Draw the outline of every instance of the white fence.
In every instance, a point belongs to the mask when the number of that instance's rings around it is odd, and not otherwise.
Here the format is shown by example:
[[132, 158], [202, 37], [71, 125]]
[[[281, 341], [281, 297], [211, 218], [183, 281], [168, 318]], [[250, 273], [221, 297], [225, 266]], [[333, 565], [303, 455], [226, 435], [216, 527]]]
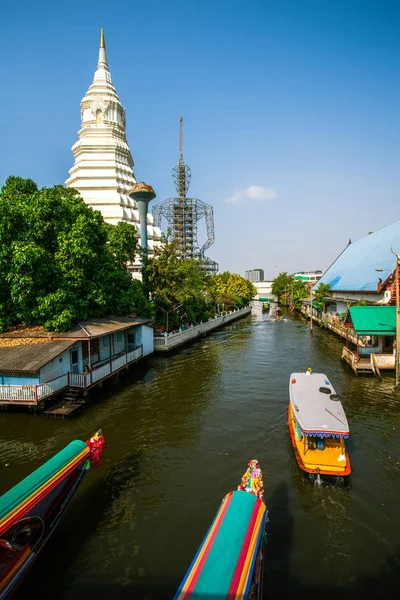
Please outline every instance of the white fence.
[[45, 383], [34, 385], [0, 385], [0, 404], [19, 404], [36, 405], [38, 401], [57, 393], [68, 387], [74, 387], [86, 389], [127, 365], [139, 359], [143, 354], [143, 347], [141, 346], [134, 350], [118, 357], [96, 369], [93, 369], [91, 373], [67, 373], [57, 378]]
[[25, 385], [27, 386], [4, 385], [0, 385], [0, 399], [8, 403], [27, 404], [32, 404], [36, 403], [35, 386]]
[[154, 351], [166, 352], [202, 335], [208, 332], [218, 328], [234, 320], [247, 315], [251, 313], [251, 307], [245, 307], [245, 308], [212, 318], [208, 321], [173, 334], [158, 336], [154, 336]]
[[39, 400], [49, 396], [58, 391], [68, 386], [69, 377], [67, 372], [67, 374], [63, 375], [60, 377], [49, 382], [37, 385], [37, 400]]

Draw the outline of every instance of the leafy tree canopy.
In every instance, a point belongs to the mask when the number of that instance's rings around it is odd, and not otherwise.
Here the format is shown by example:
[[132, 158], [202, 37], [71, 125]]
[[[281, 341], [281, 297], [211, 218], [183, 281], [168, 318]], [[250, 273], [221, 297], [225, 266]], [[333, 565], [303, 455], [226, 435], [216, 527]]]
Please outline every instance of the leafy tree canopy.
[[210, 298], [207, 293], [208, 279], [203, 263], [197, 260], [184, 258], [179, 253], [176, 241], [165, 239], [162, 245], [154, 250], [154, 256], [146, 259], [146, 283], [155, 307], [155, 312], [159, 322], [165, 324], [167, 312], [170, 325], [169, 329], [180, 324], [196, 323], [212, 314], [210, 307]]
[[303, 280], [296, 280], [293, 282], [292, 293], [292, 302], [296, 310], [300, 310], [302, 304], [301, 300], [306, 297], [309, 296], [309, 292], [305, 283]]
[[236, 274], [225, 271], [225, 273], [213, 275], [210, 279], [210, 293], [215, 302], [223, 307], [224, 310], [238, 309], [248, 305], [251, 299], [258, 293], [253, 283]]
[[256, 290], [252, 283], [237, 275], [227, 272], [211, 276], [207, 275], [204, 264], [201, 260], [187, 259], [181, 256], [175, 241], [165, 239], [161, 247], [155, 249], [154, 257], [146, 258], [146, 282], [154, 304], [157, 322], [161, 324], [166, 328], [167, 314], [169, 331], [178, 326], [190, 323], [194, 324], [215, 315], [218, 303], [224, 311], [242, 307], [248, 304], [252, 297], [256, 294]]
[[272, 294], [278, 298], [278, 302], [281, 302], [283, 297], [291, 293], [291, 288], [294, 282], [293, 276], [288, 274], [287, 272], [282, 272], [272, 281]]
[[329, 293], [330, 287], [330, 285], [321, 283], [318, 287], [314, 292], [313, 303], [313, 305], [318, 307], [319, 310], [324, 310], [326, 302], [326, 299]]
[[136, 230], [132, 225], [121, 223], [114, 227], [105, 223], [100, 213], [87, 206], [76, 191], [59, 185], [39, 190], [33, 180], [10, 176], [0, 191], [0, 332], [13, 324], [34, 325], [44, 325], [47, 330], [64, 331], [69, 330], [75, 320], [101, 316], [132, 314], [147, 316], [151, 313], [151, 307], [146, 299], [142, 284], [132, 279], [126, 268], [126, 262], [132, 261], [137, 250]]

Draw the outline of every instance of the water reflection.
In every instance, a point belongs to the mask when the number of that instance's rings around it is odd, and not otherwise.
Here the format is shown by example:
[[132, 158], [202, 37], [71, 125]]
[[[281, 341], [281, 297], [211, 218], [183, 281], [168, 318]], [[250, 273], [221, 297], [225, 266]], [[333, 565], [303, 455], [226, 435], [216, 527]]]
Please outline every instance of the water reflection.
[[[108, 445], [101, 468], [89, 474], [49, 545], [18, 595], [22, 599], [39, 590], [42, 597], [79, 600], [93, 594], [98, 598], [172, 598], [216, 512], [223, 496], [237, 485], [249, 459], [257, 458], [261, 465], [270, 512], [265, 597], [309, 598], [318, 595], [352, 598], [379, 597], [394, 591], [399, 567], [399, 540], [398, 497], [400, 490], [400, 445], [398, 431], [400, 424], [400, 395], [390, 375], [382, 379], [356, 377], [340, 360], [343, 341], [316, 326], [310, 335], [308, 324], [286, 318], [276, 322], [272, 315], [256, 309], [252, 317], [239, 321], [172, 356], [151, 358], [143, 377], [125, 378], [125, 387], [106, 387], [98, 401], [73, 421], [56, 421], [19, 414], [3, 414], [0, 420], [0, 465], [2, 490], [9, 488], [73, 438], [85, 438], [102, 425]], [[348, 446], [353, 470], [350, 489], [309, 484], [296, 463], [287, 430], [288, 385], [291, 372], [309, 368], [326, 373], [342, 397], [352, 434]]]

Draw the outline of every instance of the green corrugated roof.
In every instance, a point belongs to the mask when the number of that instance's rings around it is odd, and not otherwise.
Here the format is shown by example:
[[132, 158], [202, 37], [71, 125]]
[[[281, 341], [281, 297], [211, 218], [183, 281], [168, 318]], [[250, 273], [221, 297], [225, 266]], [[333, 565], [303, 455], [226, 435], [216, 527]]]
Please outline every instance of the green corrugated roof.
[[358, 334], [367, 335], [395, 335], [396, 331], [396, 306], [353, 306], [349, 309], [355, 332]]
[[0, 521], [16, 508], [53, 476], [81, 453], [88, 446], [80, 440], [75, 440], [58, 453], [10, 490], [0, 497]]

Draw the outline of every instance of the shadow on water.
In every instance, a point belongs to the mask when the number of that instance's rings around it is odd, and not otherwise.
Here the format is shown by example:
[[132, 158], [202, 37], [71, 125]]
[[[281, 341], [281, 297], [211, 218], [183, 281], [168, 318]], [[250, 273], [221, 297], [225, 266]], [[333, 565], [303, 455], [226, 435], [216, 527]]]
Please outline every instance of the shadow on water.
[[[388, 598], [398, 596], [398, 591], [400, 571], [400, 545], [394, 553], [385, 559], [376, 576], [369, 576], [355, 580], [352, 584], [341, 585], [340, 581], [336, 582], [327, 582], [326, 585], [306, 586], [302, 585], [300, 581], [290, 581], [286, 595], [281, 594], [281, 590], [275, 591], [273, 595], [268, 595], [267, 598], [289, 598], [297, 599], [324, 598], [324, 600], [336, 600], [340, 598], [344, 600], [385, 600]], [[319, 568], [319, 564], [315, 564], [315, 569]]]
[[[0, 423], [0, 489], [9, 489], [66, 443], [102, 426], [109, 445], [101, 469], [89, 474], [52, 538], [15, 599], [39, 597], [45, 600], [130, 599], [172, 599], [214, 515], [218, 502], [230, 487], [241, 462], [256, 455], [265, 467], [264, 478], [273, 493], [267, 498], [269, 515], [264, 592], [265, 598], [379, 599], [397, 595], [400, 570], [398, 499], [400, 476], [400, 393], [394, 391], [392, 379], [357, 378], [339, 362], [344, 341], [316, 327], [310, 336], [307, 324], [290, 320], [278, 322], [261, 314], [232, 325], [229, 332], [223, 330], [170, 357], [152, 357], [142, 377], [120, 378], [124, 386], [109, 384], [99, 396], [103, 400], [90, 406], [74, 421], [61, 422], [24, 415], [4, 415]], [[311, 485], [298, 469], [287, 432], [288, 378], [293, 371], [309, 368], [327, 373], [342, 398], [352, 433], [348, 445], [353, 471], [351, 489]]]
[[290, 562], [293, 534], [294, 520], [289, 510], [289, 489], [286, 482], [281, 482], [272, 494], [267, 500], [267, 504], [269, 511], [269, 522], [266, 527], [268, 538], [268, 542], [265, 559], [265, 570], [264, 597], [278, 597], [279, 595], [286, 596], [290, 588]]
[[[281, 599], [300, 600], [313, 598], [323, 598], [327, 600], [336, 600], [340, 598], [344, 600], [385, 600], [389, 597], [397, 597], [400, 560], [400, 546], [394, 555], [387, 558], [376, 577], [366, 577], [350, 586], [341, 586], [340, 581], [336, 583], [332, 581], [320, 586], [304, 586], [298, 581], [289, 580], [288, 571], [281, 575], [277, 574], [274, 584], [270, 584], [267, 576], [264, 583], [264, 600]], [[144, 577], [125, 586], [96, 577], [96, 580], [78, 584], [74, 586], [73, 593], [74, 600], [87, 600], [87, 598], [96, 598], [96, 600], [108, 600], [116, 598], [123, 600], [172, 600], [177, 589], [176, 583], [171, 579], [157, 579]], [[53, 566], [48, 562], [48, 568], [43, 575], [44, 579], [36, 586], [29, 586], [29, 579], [16, 598], [40, 597], [47, 599], [62, 598], [58, 591], [61, 590], [61, 583], [53, 585], [47, 570]], [[226, 600], [226, 596], [221, 597], [214, 595], [201, 595], [191, 594], [191, 600]], [[279, 551], [282, 555], [282, 559], [286, 561], [284, 546], [285, 542], [279, 542], [280, 551], [271, 547], [270, 552]], [[290, 552], [290, 548], [285, 549]]]

